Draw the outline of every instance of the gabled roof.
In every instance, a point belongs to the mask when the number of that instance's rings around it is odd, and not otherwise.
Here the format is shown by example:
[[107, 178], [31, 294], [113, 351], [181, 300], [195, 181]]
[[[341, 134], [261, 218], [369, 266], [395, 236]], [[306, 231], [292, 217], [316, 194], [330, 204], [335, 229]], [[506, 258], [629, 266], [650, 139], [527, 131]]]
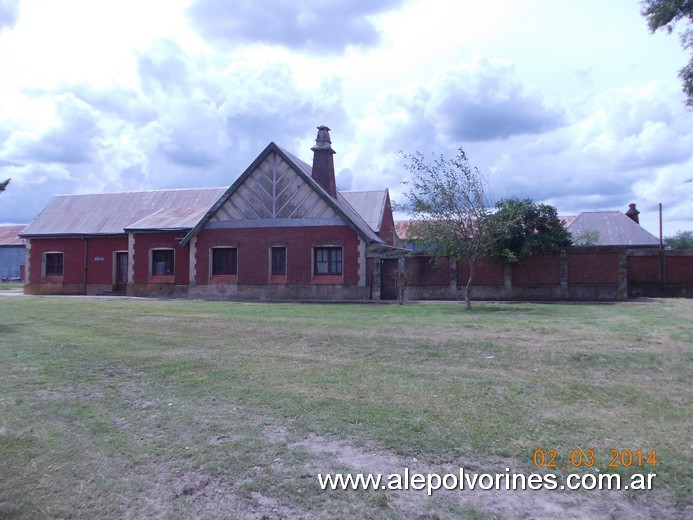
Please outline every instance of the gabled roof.
[[271, 142], [236, 180], [209, 209], [183, 239], [182, 245], [186, 245], [210, 220], [231, 197], [237, 191], [265, 160], [272, 153], [278, 154], [312, 191], [318, 194], [322, 200], [363, 238], [369, 242], [382, 243], [381, 239], [361, 216], [347, 201], [340, 193], [335, 200], [312, 178], [312, 168], [306, 163], [282, 148]]
[[43, 210], [24, 230], [20, 235], [27, 237], [54, 235], [106, 235], [123, 234], [128, 228], [139, 229], [146, 225], [147, 229], [190, 229], [199, 218], [224, 192], [225, 188], [200, 188], [79, 195], [64, 195], [54, 196]]
[[25, 246], [25, 241], [17, 235], [23, 231], [26, 226], [24, 225], [0, 225], [0, 246]]
[[338, 192], [363, 219], [374, 232], [379, 232], [386, 206], [388, 189], [376, 191], [366, 191]]
[[658, 239], [620, 211], [594, 211], [594, 212], [581, 212], [566, 228], [575, 239], [586, 233], [597, 232], [599, 237], [593, 245], [656, 246], [660, 244]]

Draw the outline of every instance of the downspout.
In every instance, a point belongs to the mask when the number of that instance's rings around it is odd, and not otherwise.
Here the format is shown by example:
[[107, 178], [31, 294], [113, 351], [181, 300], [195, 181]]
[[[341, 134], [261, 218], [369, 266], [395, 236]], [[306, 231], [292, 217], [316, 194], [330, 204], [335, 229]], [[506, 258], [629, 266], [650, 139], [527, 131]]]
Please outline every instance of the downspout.
[[87, 293], [87, 261], [88, 257], [87, 242], [86, 235], [83, 235], [83, 248], [84, 252], [83, 265], [83, 294], [86, 295]]
[[660, 281], [659, 296], [662, 297], [664, 296], [666, 287], [666, 260], [664, 244], [663, 239], [662, 222], [663, 218], [662, 213], [662, 203], [659, 203], [659, 266], [660, 270], [659, 277]]

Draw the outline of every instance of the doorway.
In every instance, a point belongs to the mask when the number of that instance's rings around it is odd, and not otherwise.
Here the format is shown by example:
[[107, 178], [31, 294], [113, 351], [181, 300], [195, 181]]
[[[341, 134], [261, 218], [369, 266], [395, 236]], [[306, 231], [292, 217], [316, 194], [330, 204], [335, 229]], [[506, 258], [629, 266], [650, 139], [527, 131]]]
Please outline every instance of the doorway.
[[115, 257], [115, 280], [114, 291], [121, 292], [125, 292], [127, 287], [128, 277], [128, 252], [116, 252]]

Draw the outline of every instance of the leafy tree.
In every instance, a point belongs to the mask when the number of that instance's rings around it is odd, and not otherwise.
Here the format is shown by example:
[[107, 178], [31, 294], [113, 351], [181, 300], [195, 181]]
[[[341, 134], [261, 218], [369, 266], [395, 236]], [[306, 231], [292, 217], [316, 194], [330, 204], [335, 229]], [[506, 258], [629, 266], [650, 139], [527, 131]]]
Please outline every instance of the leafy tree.
[[557, 215], [556, 207], [544, 204], [537, 204], [528, 198], [522, 199], [514, 197], [496, 202], [495, 211], [486, 218], [487, 239], [486, 246], [486, 251], [489, 256], [495, 256], [503, 258], [506, 262], [516, 262], [526, 256], [536, 253], [551, 253], [571, 244], [571, 238], [569, 232], [565, 229]]
[[409, 163], [405, 168], [413, 174], [411, 180], [403, 183], [409, 186], [409, 191], [404, 194], [410, 203], [407, 207], [410, 217], [409, 232], [435, 257], [451, 257], [465, 259], [469, 262], [470, 273], [465, 290], [465, 302], [467, 310], [471, 308], [471, 297], [474, 278], [474, 262], [483, 251], [485, 231], [483, 224], [488, 213], [487, 183], [477, 168], [471, 167], [464, 151], [460, 148], [455, 158], [447, 159], [442, 156], [435, 157], [430, 161], [419, 152], [413, 155], [402, 154]]
[[574, 237], [573, 240], [574, 244], [578, 246], [594, 246], [599, 242], [600, 234], [598, 230], [593, 229], [593, 230], [584, 231], [584, 232]]
[[0, 183], [0, 193], [2, 193], [6, 189], [9, 184], [11, 180], [12, 179], [8, 179]]
[[673, 237], [667, 237], [663, 240], [669, 248], [678, 250], [683, 249], [693, 249], [693, 231], [683, 231], [679, 230]]
[[[687, 26], [693, 22], [693, 0], [642, 0], [641, 5], [641, 14], [646, 18], [649, 29], [653, 33], [663, 27], [670, 34], [678, 21], [685, 19]], [[693, 107], [693, 53], [688, 64], [678, 72], [683, 85], [682, 89], [686, 96], [686, 103], [689, 107]], [[693, 28], [687, 27], [680, 35], [681, 44], [683, 48], [693, 51]]]

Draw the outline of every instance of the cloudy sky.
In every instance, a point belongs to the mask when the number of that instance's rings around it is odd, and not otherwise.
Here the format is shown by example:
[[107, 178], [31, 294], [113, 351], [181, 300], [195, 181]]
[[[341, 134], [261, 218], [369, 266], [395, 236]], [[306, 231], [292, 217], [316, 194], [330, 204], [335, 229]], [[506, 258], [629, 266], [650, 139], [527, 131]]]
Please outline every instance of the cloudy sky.
[[658, 235], [658, 202], [664, 206], [664, 235], [693, 227], [693, 171], [693, 112], [685, 108], [677, 72], [687, 61], [676, 34], [649, 34], [638, 0], [500, 0], [492, 3], [475, 0], [73, 0], [0, 0], [0, 180], [12, 177], [9, 189], [0, 196], [0, 223], [28, 223], [55, 194], [173, 188], [229, 186], [271, 140], [310, 163], [317, 125], [330, 126], [340, 189], [349, 190], [389, 188], [393, 199], [400, 202], [406, 172], [400, 152], [453, 156], [460, 147], [488, 179], [494, 197], [520, 196], [555, 205], [561, 215], [608, 209], [626, 210], [629, 202], [636, 202], [645, 228]]

